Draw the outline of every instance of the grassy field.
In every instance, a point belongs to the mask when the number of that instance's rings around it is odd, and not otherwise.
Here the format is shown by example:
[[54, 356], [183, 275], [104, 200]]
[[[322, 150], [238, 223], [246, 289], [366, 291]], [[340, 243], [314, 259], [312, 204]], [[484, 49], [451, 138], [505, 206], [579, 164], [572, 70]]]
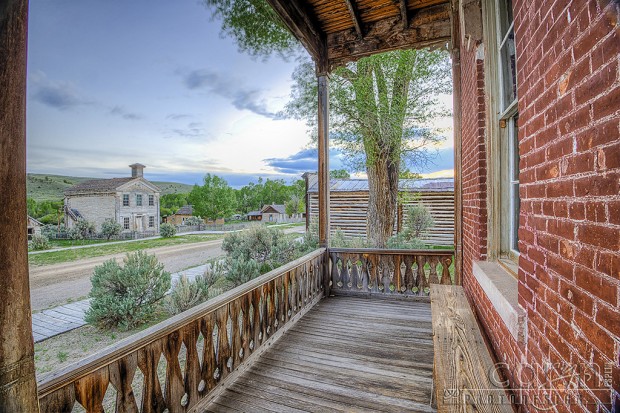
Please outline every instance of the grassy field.
[[56, 264], [65, 262], [114, 254], [123, 253], [152, 248], [174, 245], [185, 244], [209, 241], [223, 238], [223, 234], [193, 234], [191, 235], [184, 235], [171, 238], [162, 238], [131, 242], [121, 243], [109, 245], [101, 244], [87, 248], [73, 249], [69, 250], [55, 251], [29, 255], [29, 264], [33, 266]]
[[[37, 201], [52, 200], [59, 200], [64, 198], [64, 190], [74, 185], [95, 178], [66, 176], [56, 175], [34, 174], [27, 174], [27, 196]], [[152, 183], [158, 186], [161, 190], [161, 195], [176, 193], [189, 193], [193, 186], [181, 183], [152, 181]]]

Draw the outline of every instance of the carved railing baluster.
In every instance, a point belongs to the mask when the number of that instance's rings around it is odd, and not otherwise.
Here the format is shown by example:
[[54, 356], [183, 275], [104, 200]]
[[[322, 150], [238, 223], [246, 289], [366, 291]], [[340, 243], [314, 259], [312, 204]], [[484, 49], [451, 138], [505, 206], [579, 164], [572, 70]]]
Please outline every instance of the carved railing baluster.
[[203, 318], [201, 325], [201, 331], [204, 338], [203, 359], [202, 373], [201, 376], [206, 383], [206, 387], [205, 392], [208, 392], [215, 388], [217, 381], [215, 376], [217, 367], [216, 352], [217, 344], [213, 336], [216, 323], [215, 314], [211, 313]]
[[196, 321], [185, 327], [182, 331], [183, 341], [186, 348], [185, 372], [184, 377], [185, 392], [187, 395], [187, 407], [188, 409], [194, 406], [200, 399], [200, 394], [199, 389], [201, 380], [201, 369], [198, 351], [198, 339], [200, 331], [200, 322]]
[[109, 378], [108, 367], [106, 366], [80, 379], [75, 382], [75, 391], [76, 401], [83, 406], [87, 413], [99, 413], [104, 411], [102, 403], [109, 383]]
[[139, 412], [137, 403], [133, 391], [132, 384], [137, 368], [137, 353], [133, 353], [109, 365], [109, 377], [111, 385], [117, 390], [116, 405], [116, 410], [130, 412]]
[[428, 290], [431, 283], [442, 283], [451, 284], [450, 266], [452, 262], [454, 252], [450, 250], [386, 250], [362, 249], [358, 250], [346, 249], [331, 249], [328, 256], [331, 262], [332, 293], [337, 296], [339, 292], [344, 292], [363, 295], [390, 294], [396, 296], [428, 296]]
[[165, 393], [164, 397], [169, 411], [175, 413], [182, 411], [181, 400], [185, 392], [181, 368], [179, 364], [179, 353], [181, 349], [182, 339], [178, 330], [167, 336], [163, 343], [164, 356], [165, 356], [167, 363], [166, 376]]
[[166, 407], [158, 374], [159, 361], [162, 355], [161, 341], [156, 341], [142, 348], [138, 353], [138, 366], [144, 375], [142, 395], [142, 404], [141, 413], [158, 413], [163, 411]]

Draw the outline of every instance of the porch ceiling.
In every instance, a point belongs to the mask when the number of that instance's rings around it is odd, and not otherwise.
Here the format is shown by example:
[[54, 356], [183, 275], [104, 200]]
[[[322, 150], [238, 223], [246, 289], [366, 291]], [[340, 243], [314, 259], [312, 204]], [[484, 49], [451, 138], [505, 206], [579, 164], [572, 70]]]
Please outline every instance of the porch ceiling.
[[439, 0], [267, 0], [278, 14], [289, 29], [302, 43], [317, 63], [320, 72], [327, 72], [337, 67], [365, 56], [387, 51], [406, 48], [442, 47], [450, 40], [451, 30], [450, 14], [451, 1]]

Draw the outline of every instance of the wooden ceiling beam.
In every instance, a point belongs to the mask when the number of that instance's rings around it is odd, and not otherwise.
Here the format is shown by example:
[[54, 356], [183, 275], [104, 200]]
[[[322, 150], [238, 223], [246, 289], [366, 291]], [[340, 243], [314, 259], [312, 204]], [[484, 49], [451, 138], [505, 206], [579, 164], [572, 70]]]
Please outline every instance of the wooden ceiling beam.
[[406, 29], [408, 28], [409, 21], [407, 7], [407, 0], [398, 0], [401, 17], [401, 19], [403, 24], [403, 28]]
[[328, 66], [330, 71], [349, 62], [377, 53], [406, 48], [420, 48], [449, 43], [451, 34], [450, 11], [450, 3], [445, 3], [416, 10], [415, 14], [409, 18], [407, 28], [403, 27], [400, 15], [391, 17], [372, 23], [367, 23], [365, 27], [366, 31], [363, 39], [359, 38], [356, 32], [353, 28], [327, 35], [327, 44]]
[[315, 61], [324, 60], [326, 55], [326, 37], [324, 33], [316, 22], [316, 19], [311, 16], [309, 11], [301, 4], [299, 0], [266, 0], [280, 17], [285, 25], [291, 32], [303, 45], [315, 60]]
[[364, 34], [362, 28], [362, 23], [357, 10], [356, 6], [352, 0], [344, 0], [345, 3], [348, 9], [355, 29], [360, 39], [364, 38]]

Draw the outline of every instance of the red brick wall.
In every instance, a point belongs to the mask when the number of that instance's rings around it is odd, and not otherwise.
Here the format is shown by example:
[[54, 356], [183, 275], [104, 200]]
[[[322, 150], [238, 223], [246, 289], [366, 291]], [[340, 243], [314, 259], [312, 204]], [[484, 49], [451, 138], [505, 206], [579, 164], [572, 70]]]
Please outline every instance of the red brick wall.
[[[526, 310], [528, 327], [527, 343], [519, 349], [471, 273], [471, 261], [486, 258], [486, 224], [484, 144], [479, 106], [481, 74], [480, 62], [463, 52], [462, 68], [463, 98], [463, 210], [464, 284], [490, 337], [498, 357], [509, 365], [515, 378], [519, 377], [517, 362], [537, 367], [531, 385], [558, 388], [571, 384], [558, 378], [566, 373], [559, 366], [581, 366], [588, 390], [579, 392], [583, 399], [570, 405], [557, 402], [556, 411], [620, 411], [620, 141], [620, 25], [620, 4], [608, 1], [514, 0], [518, 74], [521, 201], [519, 283], [519, 303]], [[536, 392], [529, 392], [527, 410], [536, 411], [532, 398]], [[545, 374], [541, 367], [547, 363], [557, 363]], [[600, 371], [588, 367], [589, 362], [598, 364]], [[558, 389], [552, 396], [564, 396]]]

